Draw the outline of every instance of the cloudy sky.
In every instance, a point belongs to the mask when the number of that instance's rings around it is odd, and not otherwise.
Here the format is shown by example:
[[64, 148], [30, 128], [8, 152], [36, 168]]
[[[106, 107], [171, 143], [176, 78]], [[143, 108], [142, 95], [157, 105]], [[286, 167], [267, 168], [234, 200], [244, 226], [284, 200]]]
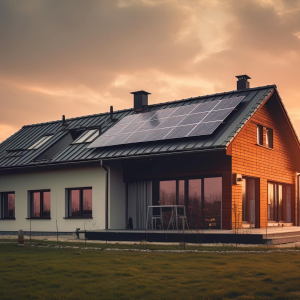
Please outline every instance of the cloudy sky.
[[252, 77], [251, 87], [276, 84], [295, 127], [300, 135], [300, 0], [153, 0], [0, 0], [0, 142], [25, 125], [60, 119], [62, 114], [71, 117], [108, 111], [111, 104], [116, 109], [130, 108], [133, 101], [129, 92], [142, 89], [152, 93], [149, 99], [151, 103], [161, 102], [236, 89], [236, 75], [247, 74]]

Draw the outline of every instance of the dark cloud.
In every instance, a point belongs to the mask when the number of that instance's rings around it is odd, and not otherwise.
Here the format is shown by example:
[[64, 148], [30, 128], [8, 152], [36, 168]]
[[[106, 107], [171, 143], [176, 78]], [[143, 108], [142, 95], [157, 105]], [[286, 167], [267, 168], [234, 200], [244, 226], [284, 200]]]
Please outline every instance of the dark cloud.
[[151, 99], [152, 103], [235, 89], [235, 75], [247, 73], [252, 77], [251, 85], [256, 86], [276, 83], [295, 124], [300, 130], [300, 89], [299, 85], [300, 43], [300, 1], [266, 0], [245, 0], [241, 1], [225, 0], [204, 1], [196, 0], [183, 1], [175, 0], [82, 0], [0, 0], [0, 124], [0, 140], [24, 124], [46, 121], [60, 118], [62, 113], [70, 117], [107, 111], [112, 103], [116, 110], [132, 106], [132, 96], [128, 93], [133, 90], [144, 89], [152, 92]]

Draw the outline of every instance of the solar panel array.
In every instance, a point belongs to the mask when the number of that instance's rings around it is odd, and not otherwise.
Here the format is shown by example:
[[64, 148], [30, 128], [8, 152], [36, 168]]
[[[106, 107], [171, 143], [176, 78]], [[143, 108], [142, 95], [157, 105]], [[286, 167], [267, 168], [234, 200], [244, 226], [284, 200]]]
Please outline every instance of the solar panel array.
[[188, 137], [208, 135], [212, 134], [218, 127], [242, 100], [245, 96], [241, 96], [218, 100], [210, 101], [173, 108], [159, 110], [126, 116], [92, 143], [89, 148], [103, 147], [117, 145], [152, 141]]

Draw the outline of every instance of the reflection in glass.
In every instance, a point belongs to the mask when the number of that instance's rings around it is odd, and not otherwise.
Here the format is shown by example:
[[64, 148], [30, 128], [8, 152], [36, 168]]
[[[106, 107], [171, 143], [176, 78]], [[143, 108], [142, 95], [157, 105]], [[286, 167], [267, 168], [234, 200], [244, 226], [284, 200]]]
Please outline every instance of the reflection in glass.
[[221, 229], [221, 216], [222, 194], [222, 177], [215, 177], [213, 178], [205, 178], [204, 181], [204, 224], [205, 228]]
[[247, 181], [247, 211], [248, 211], [247, 216], [247, 220], [253, 227], [255, 224], [255, 179], [253, 178], [248, 178]]
[[246, 180], [244, 177], [242, 180], [242, 221], [247, 221], [247, 211], [246, 194]]
[[35, 218], [39, 218], [41, 216], [40, 213], [40, 192], [34, 192], [33, 195], [33, 217]]
[[83, 191], [83, 215], [92, 215], [92, 189], [86, 189], [84, 190]]
[[160, 181], [159, 198], [159, 204], [162, 205], [176, 205], [176, 181], [174, 180], [172, 181]]
[[272, 183], [268, 183], [268, 220], [274, 220], [274, 185]]
[[43, 192], [43, 212], [42, 212], [44, 217], [50, 217], [50, 191], [45, 191], [47, 192]]
[[292, 202], [291, 198], [292, 196], [292, 192], [291, 185], [286, 185], [286, 221], [287, 223], [291, 223], [292, 221], [292, 217], [291, 210]]
[[278, 186], [278, 219], [279, 221], [283, 221], [284, 220], [283, 217], [283, 187], [280, 183]]
[[201, 218], [202, 217], [201, 210], [201, 184], [202, 180], [200, 179], [194, 179], [188, 181], [189, 186], [188, 189], [188, 205], [187, 209], [188, 215], [188, 219], [189, 227], [195, 229], [202, 228], [203, 226]]
[[185, 205], [185, 181], [183, 180], [179, 180], [178, 183], [178, 198], [179, 196], [178, 203], [180, 205]]
[[71, 190], [70, 193], [70, 203], [71, 209], [69, 210], [70, 212], [70, 216], [80, 216], [80, 190]]
[[5, 193], [4, 195], [3, 193], [4, 207], [4, 218], [13, 218], [15, 215], [15, 194], [13, 193]]

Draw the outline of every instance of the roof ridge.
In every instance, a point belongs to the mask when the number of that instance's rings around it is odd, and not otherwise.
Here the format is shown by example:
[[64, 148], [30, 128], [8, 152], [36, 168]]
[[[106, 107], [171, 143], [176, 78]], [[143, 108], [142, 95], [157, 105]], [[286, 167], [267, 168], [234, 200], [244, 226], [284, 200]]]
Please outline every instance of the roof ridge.
[[[175, 103], [189, 101], [193, 100], [200, 99], [217, 96], [222, 95], [230, 94], [239, 92], [240, 93], [244, 91], [255, 90], [259, 90], [272, 87], [277, 88], [276, 84], [271, 84], [273, 85], [269, 85], [256, 87], [240, 90], [235, 90], [224, 92], [211, 94], [200, 96], [200, 95], [195, 97], [185, 98], [178, 100], [169, 101], [160, 103], [155, 103], [147, 106], [147, 108], [152, 107], [158, 106]], [[66, 119], [66, 122], [69, 121], [81, 119], [86, 118], [95, 117], [103, 115], [108, 115], [111, 113], [109, 112], [104, 112], [102, 113], [94, 114], [75, 117]], [[22, 128], [51, 124], [63, 122], [60, 120], [54, 120], [56, 121], [52, 121], [39, 123], [24, 125]], [[118, 110], [114, 111], [114, 114], [119, 113], [125, 112], [134, 110], [132, 109], [134, 108], [130, 108], [128, 109]]]

